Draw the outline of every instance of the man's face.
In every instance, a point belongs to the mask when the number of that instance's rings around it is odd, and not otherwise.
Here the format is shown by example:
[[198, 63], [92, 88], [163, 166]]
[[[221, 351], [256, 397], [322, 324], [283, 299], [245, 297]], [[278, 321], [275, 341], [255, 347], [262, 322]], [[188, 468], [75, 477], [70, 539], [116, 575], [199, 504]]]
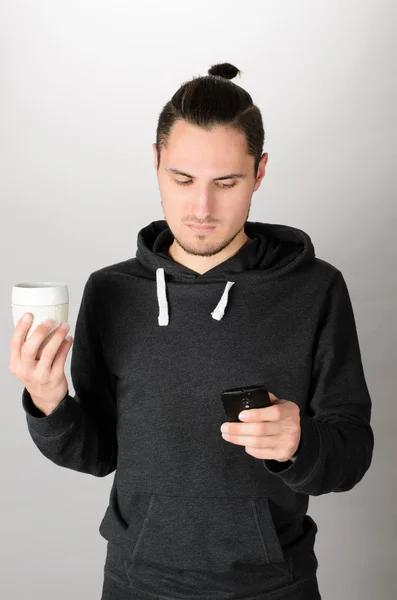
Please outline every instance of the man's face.
[[[267, 154], [263, 154], [256, 179], [254, 173], [254, 157], [248, 154], [245, 136], [231, 127], [219, 125], [208, 131], [190, 124], [183, 120], [178, 120], [172, 128], [167, 148], [162, 148], [160, 166], [157, 174], [164, 216], [177, 243], [189, 254], [200, 256], [212, 256], [222, 251], [244, 230], [244, 224], [248, 218], [252, 194], [258, 189], [265, 172]], [[188, 225], [216, 226], [208, 232], [199, 232], [191, 230]], [[158, 166], [156, 145], [153, 144], [155, 170]], [[217, 179], [235, 173], [243, 176]]]

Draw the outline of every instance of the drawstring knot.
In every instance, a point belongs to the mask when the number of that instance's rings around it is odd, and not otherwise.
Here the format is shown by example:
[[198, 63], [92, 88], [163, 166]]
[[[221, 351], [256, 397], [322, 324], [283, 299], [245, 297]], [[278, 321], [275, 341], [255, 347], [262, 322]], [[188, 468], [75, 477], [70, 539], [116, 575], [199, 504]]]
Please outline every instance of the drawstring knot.
[[232, 282], [228, 281], [225, 287], [224, 291], [220, 300], [218, 304], [214, 310], [211, 314], [213, 318], [217, 320], [221, 320], [224, 315], [225, 309], [227, 305], [228, 301], [228, 296], [230, 288], [234, 285], [234, 282]]

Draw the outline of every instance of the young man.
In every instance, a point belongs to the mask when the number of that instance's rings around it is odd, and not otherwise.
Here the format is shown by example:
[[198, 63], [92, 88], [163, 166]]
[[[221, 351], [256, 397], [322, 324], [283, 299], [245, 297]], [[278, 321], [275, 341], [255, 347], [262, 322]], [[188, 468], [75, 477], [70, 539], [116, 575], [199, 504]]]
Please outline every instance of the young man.
[[[366, 384], [351, 301], [342, 272], [316, 255], [309, 234], [291, 226], [248, 221], [251, 199], [263, 179], [268, 158], [262, 151], [264, 134], [260, 113], [247, 92], [229, 80], [239, 71], [230, 64], [214, 65], [207, 76], [185, 83], [164, 107], [158, 122], [154, 161], [165, 219], [151, 223], [139, 232], [136, 257], [92, 272], [87, 281], [77, 319], [70, 371], [76, 395], [71, 397], [64, 379], [47, 374], [48, 394], [33, 369], [24, 381], [23, 402], [30, 434], [40, 451], [57, 465], [102, 477], [116, 471], [108, 506], [99, 530], [108, 543], [101, 600], [176, 599], [318, 600], [317, 558], [313, 549], [318, 526], [307, 513], [310, 496], [351, 490], [363, 477], [371, 464], [374, 440], [370, 424], [371, 400]], [[259, 384], [267, 385], [272, 405], [240, 413], [240, 422], [227, 422], [220, 396], [224, 389]], [[26, 366], [46, 334], [41, 325], [20, 351]], [[42, 353], [50, 363], [59, 347], [63, 363], [70, 345], [63, 349], [64, 333], [57, 333]]]

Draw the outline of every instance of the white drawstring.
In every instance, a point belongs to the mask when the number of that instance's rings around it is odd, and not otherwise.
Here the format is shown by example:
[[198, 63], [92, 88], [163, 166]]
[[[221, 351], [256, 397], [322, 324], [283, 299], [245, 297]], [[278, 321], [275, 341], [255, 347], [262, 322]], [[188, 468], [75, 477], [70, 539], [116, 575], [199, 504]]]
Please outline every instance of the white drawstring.
[[164, 273], [164, 269], [159, 267], [156, 271], [157, 289], [157, 295], [159, 307], [159, 313], [158, 320], [159, 326], [167, 326], [169, 322], [168, 306], [166, 294], [166, 289]]
[[227, 305], [228, 301], [228, 294], [230, 289], [235, 282], [232, 282], [228, 281], [225, 288], [222, 296], [218, 304], [214, 310], [211, 314], [213, 318], [217, 320], [221, 320], [224, 315], [225, 309]]
[[[158, 268], [156, 271], [157, 293], [159, 312], [158, 320], [159, 326], [167, 326], [169, 323], [169, 319], [168, 304], [166, 294], [166, 288], [164, 268]], [[211, 314], [214, 319], [219, 321], [223, 318], [228, 301], [228, 296], [230, 288], [234, 285], [235, 282], [227, 281], [224, 291], [221, 298], [213, 312]]]

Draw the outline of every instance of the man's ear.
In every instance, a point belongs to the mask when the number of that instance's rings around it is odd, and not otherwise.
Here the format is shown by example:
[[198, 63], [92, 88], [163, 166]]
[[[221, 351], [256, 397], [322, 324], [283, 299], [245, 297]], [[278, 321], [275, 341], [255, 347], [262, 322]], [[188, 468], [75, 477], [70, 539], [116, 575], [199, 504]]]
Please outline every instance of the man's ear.
[[259, 163], [258, 167], [258, 171], [254, 188], [253, 192], [254, 191], [256, 191], [260, 186], [263, 179], [265, 175], [266, 165], [268, 161], [268, 153], [263, 153], [263, 154]]
[[154, 167], [157, 171], [158, 163], [158, 159], [157, 152], [156, 143], [153, 143], [152, 145], [154, 157]]

